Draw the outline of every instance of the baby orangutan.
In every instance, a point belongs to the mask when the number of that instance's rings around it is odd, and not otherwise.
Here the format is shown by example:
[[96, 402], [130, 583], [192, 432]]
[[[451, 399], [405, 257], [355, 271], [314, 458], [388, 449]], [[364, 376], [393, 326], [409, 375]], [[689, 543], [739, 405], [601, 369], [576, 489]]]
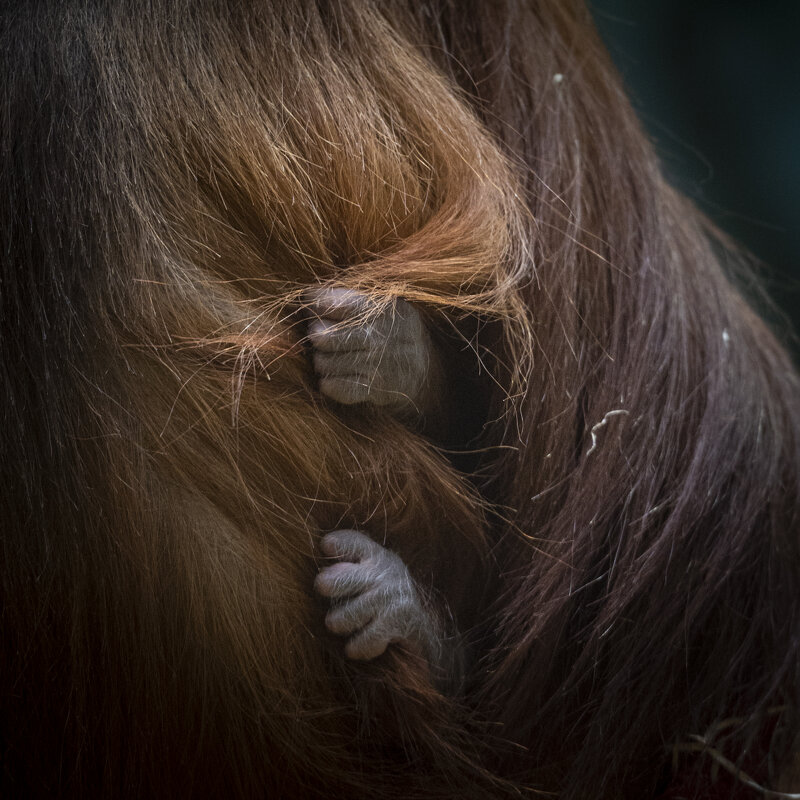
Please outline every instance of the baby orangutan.
[[[332, 400], [345, 405], [367, 404], [385, 409], [405, 421], [430, 424], [439, 411], [445, 382], [440, 356], [420, 312], [414, 306], [400, 299], [378, 312], [373, 299], [348, 289], [310, 289], [305, 298], [315, 319], [307, 327], [320, 391]], [[371, 660], [382, 654], [390, 643], [400, 643], [424, 656], [432, 667], [443, 671], [451, 665], [446, 663], [453, 655], [443, 647], [439, 620], [425, 605], [402, 559], [359, 531], [341, 530], [327, 534], [321, 541], [322, 553], [339, 561], [321, 569], [315, 581], [315, 591], [334, 602], [325, 619], [326, 627], [334, 634], [350, 637], [344, 652], [350, 659]]]

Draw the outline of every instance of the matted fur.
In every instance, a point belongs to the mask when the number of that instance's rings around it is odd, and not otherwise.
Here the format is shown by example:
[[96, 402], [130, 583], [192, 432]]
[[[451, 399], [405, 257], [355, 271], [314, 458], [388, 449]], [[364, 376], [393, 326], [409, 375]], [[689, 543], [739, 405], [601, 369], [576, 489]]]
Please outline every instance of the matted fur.
[[[726, 718], [745, 721], [725, 728], [724, 753], [763, 776], [766, 747], [780, 763], [797, 728], [800, 555], [798, 551], [799, 383], [785, 355], [725, 277], [713, 231], [665, 183], [580, 5], [569, 2], [169, 2], [29, 2], [3, 13], [2, 156], [3, 582], [3, 777], [6, 794], [77, 796], [494, 797], [538, 786], [566, 798], [645, 797], [665, 774], [671, 748]], [[427, 441], [379, 414], [334, 413], [318, 395], [302, 340], [301, 292], [320, 281], [419, 302], [447, 328], [468, 315], [481, 321], [472, 343], [495, 390], [477, 473], [467, 481]], [[485, 650], [471, 677], [469, 706], [490, 725], [491, 740], [431, 688], [424, 666], [400, 651], [362, 667], [345, 663], [311, 594], [319, 534], [354, 525], [397, 550], [461, 628], [477, 623]], [[476, 487], [499, 509], [490, 528]], [[491, 545], [499, 562], [500, 588], [485, 557]], [[697, 757], [697, 787], [706, 782], [710, 766]]]

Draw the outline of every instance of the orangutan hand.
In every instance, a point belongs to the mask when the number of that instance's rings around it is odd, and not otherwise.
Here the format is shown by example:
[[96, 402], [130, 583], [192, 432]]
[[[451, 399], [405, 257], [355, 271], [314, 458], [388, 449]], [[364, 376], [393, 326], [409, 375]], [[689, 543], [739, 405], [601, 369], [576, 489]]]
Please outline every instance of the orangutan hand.
[[424, 608], [409, 572], [401, 558], [363, 534], [353, 530], [339, 530], [322, 537], [320, 548], [325, 555], [340, 559], [335, 563], [321, 569], [315, 580], [315, 591], [334, 602], [325, 619], [326, 628], [335, 634], [350, 637], [345, 646], [345, 653], [348, 658], [359, 660], [371, 660], [381, 655], [391, 643], [401, 643], [420, 652], [434, 665], [438, 663], [441, 649], [433, 616]]
[[336, 402], [348, 405], [366, 403], [404, 414], [425, 415], [434, 406], [440, 369], [431, 338], [420, 312], [411, 304], [401, 299], [395, 300], [388, 308], [376, 314], [377, 302], [367, 295], [347, 289], [331, 288], [316, 288], [308, 291], [305, 296], [308, 310], [316, 317], [308, 325], [308, 338], [313, 349], [313, 361], [321, 392]]

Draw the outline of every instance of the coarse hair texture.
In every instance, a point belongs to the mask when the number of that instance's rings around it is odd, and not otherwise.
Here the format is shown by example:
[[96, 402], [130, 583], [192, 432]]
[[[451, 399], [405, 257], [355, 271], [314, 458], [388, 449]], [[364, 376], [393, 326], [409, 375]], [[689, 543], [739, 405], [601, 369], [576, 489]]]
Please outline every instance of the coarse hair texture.
[[[664, 180], [582, 5], [574, 0], [273, 2], [29, 0], [3, 10], [0, 38], [3, 425], [2, 730], [4, 796], [234, 797], [501, 797], [544, 789], [563, 798], [646, 798], [666, 788], [671, 757], [712, 729], [714, 750], [762, 781], [774, 780], [798, 728], [800, 387], [789, 360], [725, 273], [738, 259], [725, 241]], [[464, 331], [494, 395], [472, 476], [463, 475], [426, 439], [380, 413], [333, 410], [318, 394], [303, 339], [303, 290], [321, 283], [419, 303], [444, 330]], [[480, 652], [463, 705], [436, 692], [424, 664], [399, 648], [370, 664], [347, 664], [311, 594], [320, 533], [356, 526], [397, 551], [455, 627], [478, 630]], [[701, 797], [709, 780], [709, 758], [679, 755], [683, 795]]]

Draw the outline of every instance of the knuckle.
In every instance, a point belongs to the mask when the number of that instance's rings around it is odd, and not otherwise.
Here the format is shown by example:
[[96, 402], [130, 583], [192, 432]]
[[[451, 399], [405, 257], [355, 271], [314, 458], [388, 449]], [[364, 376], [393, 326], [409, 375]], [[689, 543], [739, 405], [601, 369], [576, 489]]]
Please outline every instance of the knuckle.
[[344, 529], [336, 533], [341, 539], [349, 544], [363, 546], [372, 544], [372, 540], [365, 534], [360, 531], [352, 529]]
[[321, 569], [314, 581], [314, 589], [320, 594], [331, 597], [340, 595], [350, 587], [358, 577], [358, 569], [356, 565], [349, 562], [341, 562]]
[[326, 322], [322, 319], [315, 319], [308, 323], [307, 334], [310, 339], [315, 340], [324, 335], [328, 326]]
[[325, 624], [327, 629], [332, 633], [338, 635], [343, 635], [351, 633], [356, 629], [350, 616], [342, 609], [338, 608], [329, 611], [325, 618]]
[[330, 578], [326, 575], [323, 569], [315, 578], [313, 585], [314, 591], [326, 597], [330, 592], [332, 588]]
[[364, 388], [357, 382], [351, 379], [336, 377], [322, 376], [319, 387], [321, 392], [336, 401], [345, 404], [360, 402], [364, 395]]
[[352, 541], [352, 534], [357, 532], [344, 529], [329, 532], [321, 537], [320, 542], [320, 548], [325, 555], [336, 557], [342, 556], [347, 548], [348, 544]]
[[370, 660], [379, 656], [385, 651], [389, 643], [389, 639], [382, 636], [371, 634], [363, 634], [358, 637], [348, 642], [345, 647], [345, 653], [347, 657], [356, 660]]

